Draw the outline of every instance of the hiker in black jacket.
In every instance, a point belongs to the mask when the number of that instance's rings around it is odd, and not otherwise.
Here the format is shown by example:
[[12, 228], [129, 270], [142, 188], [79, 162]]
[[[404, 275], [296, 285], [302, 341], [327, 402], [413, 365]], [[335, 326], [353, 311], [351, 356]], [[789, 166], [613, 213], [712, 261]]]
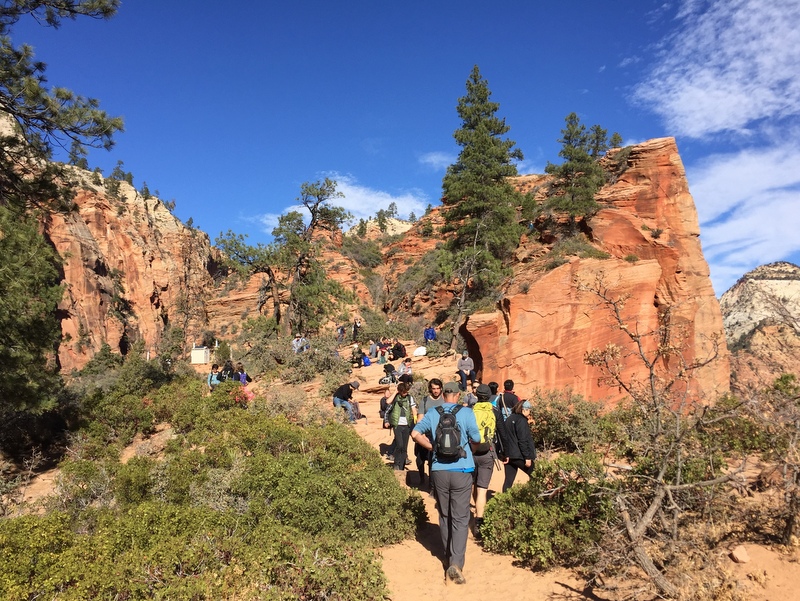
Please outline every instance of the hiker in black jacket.
[[529, 475], [532, 471], [536, 453], [535, 447], [530, 427], [531, 405], [528, 401], [520, 401], [514, 408], [512, 413], [505, 422], [505, 426], [507, 443], [505, 451], [506, 458], [504, 468], [505, 476], [502, 491], [506, 492], [513, 484], [519, 469]]

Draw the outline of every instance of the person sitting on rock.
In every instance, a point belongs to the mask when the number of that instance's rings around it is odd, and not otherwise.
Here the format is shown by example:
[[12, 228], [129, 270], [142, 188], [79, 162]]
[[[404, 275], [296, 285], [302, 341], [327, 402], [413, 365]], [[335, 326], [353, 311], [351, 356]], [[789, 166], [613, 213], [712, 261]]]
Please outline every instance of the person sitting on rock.
[[358, 389], [360, 384], [356, 379], [350, 383], [344, 384], [337, 388], [333, 395], [333, 406], [339, 408], [339, 407], [344, 408], [351, 423], [354, 423], [356, 420], [351, 402], [353, 399], [353, 392]]
[[457, 366], [458, 373], [461, 382], [460, 387], [461, 391], [467, 391], [466, 383], [468, 378], [473, 385], [477, 377], [476, 376], [474, 362], [467, 350], [464, 350], [461, 357], [458, 359]]
[[405, 382], [409, 384], [413, 384], [412, 366], [410, 357], [406, 357], [402, 363], [397, 373], [397, 378], [399, 382]]

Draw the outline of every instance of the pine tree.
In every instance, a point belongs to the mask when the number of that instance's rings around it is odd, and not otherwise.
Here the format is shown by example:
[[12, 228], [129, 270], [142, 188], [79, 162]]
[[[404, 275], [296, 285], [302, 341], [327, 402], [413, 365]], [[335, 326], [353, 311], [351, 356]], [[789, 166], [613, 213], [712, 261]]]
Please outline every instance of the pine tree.
[[54, 146], [70, 149], [70, 157], [80, 166], [85, 147], [110, 148], [113, 144], [113, 135], [122, 128], [122, 120], [108, 116], [94, 99], [84, 98], [64, 88], [47, 86], [44, 63], [34, 60], [31, 46], [14, 46], [11, 35], [14, 25], [23, 17], [30, 16], [42, 25], [57, 28], [63, 20], [80, 17], [109, 18], [116, 10], [120, 0], [10, 0], [0, 3], [0, 120], [11, 126], [9, 135], [0, 134], [0, 256], [4, 260], [0, 272], [0, 375], [0, 419], [8, 432], [13, 429], [12, 420], [26, 412], [37, 413], [54, 406], [61, 384], [53, 356], [61, 337], [56, 311], [62, 290], [59, 285], [60, 269], [58, 257], [39, 231], [36, 211], [64, 210], [69, 208], [74, 190], [64, 185], [69, 179], [63, 165], [49, 162]]
[[456, 335], [470, 309], [470, 303], [489, 298], [506, 273], [504, 262], [518, 245], [521, 229], [517, 221], [516, 208], [522, 204], [522, 195], [508, 182], [508, 178], [518, 174], [514, 161], [523, 159], [522, 151], [515, 148], [516, 142], [503, 137], [510, 129], [505, 120], [497, 116], [499, 104], [490, 100], [491, 93], [476, 64], [466, 83], [466, 94], [458, 100], [457, 111], [463, 126], [454, 132], [454, 137], [461, 150], [456, 162], [449, 166], [443, 180], [444, 232], [453, 232], [446, 249], [451, 255], [451, 277], [459, 283], [456, 293], [456, 311], [453, 319], [452, 344], [456, 344]]
[[562, 136], [558, 141], [563, 145], [558, 155], [566, 160], [561, 165], [547, 164], [544, 171], [554, 176], [553, 186], [554, 194], [548, 201], [548, 206], [553, 210], [567, 212], [574, 221], [576, 217], [583, 217], [593, 214], [599, 208], [594, 198], [595, 192], [605, 183], [602, 169], [593, 157], [593, 152], [599, 155], [609, 147], [605, 140], [606, 130], [594, 125], [589, 135], [575, 112], [565, 117], [565, 127], [562, 131]]
[[466, 83], [466, 95], [458, 99], [457, 111], [463, 126], [454, 132], [454, 137], [461, 150], [456, 162], [448, 167], [443, 183], [443, 201], [445, 208], [446, 231], [456, 231], [451, 243], [451, 249], [459, 249], [467, 245], [472, 247], [477, 233], [478, 245], [486, 248], [493, 257], [502, 260], [510, 255], [519, 242], [520, 229], [516, 221], [516, 208], [521, 202], [522, 196], [506, 179], [518, 175], [514, 161], [523, 159], [522, 151], [515, 148], [516, 142], [502, 137], [510, 130], [505, 121], [496, 115], [500, 105], [490, 100], [491, 94], [487, 81], [483, 79], [476, 64]]
[[327, 179], [301, 185], [301, 195], [297, 200], [308, 212], [308, 224], [299, 211], [292, 211], [280, 217], [278, 226], [272, 231], [277, 247], [276, 255], [279, 264], [288, 274], [289, 303], [286, 317], [281, 328], [284, 334], [294, 331], [313, 331], [318, 329], [336, 308], [337, 300], [346, 294], [340, 283], [328, 278], [318, 259], [318, 246], [314, 236], [321, 231], [332, 232], [339, 229], [344, 222], [352, 216], [342, 208], [331, 204], [332, 200], [343, 197], [342, 193], [337, 190], [337, 181]]

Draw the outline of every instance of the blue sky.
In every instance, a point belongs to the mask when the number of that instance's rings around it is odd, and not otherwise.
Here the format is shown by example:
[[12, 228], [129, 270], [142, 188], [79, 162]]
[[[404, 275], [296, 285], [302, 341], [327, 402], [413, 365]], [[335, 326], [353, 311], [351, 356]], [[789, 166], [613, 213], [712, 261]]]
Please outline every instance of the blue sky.
[[346, 196], [341, 202], [358, 219], [396, 202], [402, 217], [439, 202], [443, 172], [459, 151], [451, 135], [460, 125], [455, 109], [473, 65], [478, 64], [525, 159], [519, 166], [520, 173], [541, 173], [547, 161], [559, 162], [557, 141], [567, 113], [577, 112], [583, 123], [619, 132], [628, 144], [666, 135], [677, 139], [701, 222], [701, 240], [718, 296], [754, 266], [778, 260], [800, 261], [800, 0], [619, 0], [612, 3], [514, 0], [347, 1], [239, 2], [156, 0], [124, 0], [117, 15], [108, 22], [80, 19], [51, 31], [27, 17], [12, 32], [14, 43], [29, 43], [46, 64], [49, 82], [100, 100], [107, 112], [124, 117], [126, 129], [111, 152], [92, 150], [88, 162], [109, 174], [119, 159], [135, 181], [177, 204], [175, 213], [215, 237], [228, 229], [248, 235], [251, 242], [267, 241], [277, 217], [293, 205], [302, 183], [332, 176]]

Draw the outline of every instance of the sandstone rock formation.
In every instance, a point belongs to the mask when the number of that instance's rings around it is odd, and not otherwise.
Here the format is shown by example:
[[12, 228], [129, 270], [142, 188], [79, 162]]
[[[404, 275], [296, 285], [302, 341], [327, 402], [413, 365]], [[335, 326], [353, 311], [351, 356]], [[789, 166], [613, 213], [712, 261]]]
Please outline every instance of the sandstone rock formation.
[[800, 376], [800, 267], [786, 262], [779, 262], [759, 267], [747, 273], [732, 287], [722, 295], [720, 301], [726, 331], [732, 351], [732, 386], [737, 392], [746, 394], [749, 390], [771, 385], [777, 377], [785, 373], [790, 373]]
[[156, 198], [145, 199], [125, 182], [120, 182], [119, 198], [107, 195], [102, 186], [91, 182], [88, 173], [75, 169], [76, 176], [84, 181], [74, 200], [74, 209], [68, 213], [53, 213], [44, 224], [44, 231], [63, 260], [63, 284], [65, 291], [58, 310], [63, 333], [57, 358], [64, 373], [81, 368], [103, 344], [108, 344], [113, 351], [125, 353], [133, 342], [143, 340], [146, 350], [155, 353], [165, 328], [170, 325], [179, 326], [190, 334], [199, 332], [207, 321], [205, 303], [207, 291], [211, 289], [215, 260], [207, 235], [184, 225]]
[[[554, 389], [569, 388], [589, 399], [615, 399], [621, 393], [598, 385], [598, 370], [583, 363], [585, 352], [613, 343], [633, 351], [631, 342], [613, 322], [596, 295], [577, 287], [575, 282], [607, 288], [612, 297], [628, 296], [623, 317], [628, 326], [642, 333], [658, 329], [658, 312], [670, 307], [672, 329], [681, 330], [685, 344], [684, 357], [687, 362], [701, 361], [717, 352], [717, 359], [694, 374], [687, 386], [691, 395], [709, 400], [728, 390], [730, 371], [719, 306], [711, 285], [708, 266], [701, 252], [697, 215], [674, 138], [655, 139], [631, 148], [626, 167], [616, 182], [603, 188], [596, 198], [603, 207], [587, 224], [593, 243], [612, 256], [605, 260], [572, 258], [568, 263], [536, 276], [524, 264], [517, 266], [514, 277], [525, 281], [524, 287], [511, 286], [498, 312], [471, 316], [466, 326], [473, 355], [480, 355], [485, 380], [512, 378], [525, 395], [533, 388]], [[646, 377], [644, 367], [634, 356], [623, 357], [623, 374], [626, 379]], [[647, 342], [651, 352], [657, 340], [651, 337]]]
[[[629, 295], [623, 318], [641, 333], [657, 328], [659, 313], [670, 308], [672, 326], [683, 333], [687, 361], [706, 358], [722, 335], [722, 320], [700, 245], [697, 218], [674, 139], [649, 140], [609, 158], [609, 170], [616, 180], [597, 195], [603, 209], [583, 225], [594, 248], [609, 254], [607, 259], [573, 257], [553, 270], [545, 267], [555, 237], [531, 230], [519, 246], [514, 273], [495, 312], [472, 315], [461, 332], [487, 380], [515, 379], [524, 395], [534, 388], [569, 388], [591, 399], [616, 398], [619, 392], [597, 385], [598, 371], [582, 362], [586, 352], [612, 342], [627, 348], [629, 342], [599, 305], [597, 296], [575, 285], [596, 286], [599, 281], [612, 296]], [[123, 181], [118, 200], [91, 182], [91, 174], [82, 171], [83, 184], [71, 213], [52, 216], [43, 228], [63, 258], [66, 293], [60, 309], [64, 338], [58, 354], [63, 369], [80, 368], [104, 342], [123, 353], [138, 339], [154, 353], [167, 326], [176, 325], [184, 329], [190, 346], [206, 329], [232, 341], [244, 319], [269, 312], [272, 300], [261, 273], [242, 283], [224, 279], [206, 234], [182, 225], [157, 198], [145, 199]], [[441, 241], [442, 214], [434, 209], [383, 250], [384, 264], [368, 272], [342, 253], [340, 235], [319, 242], [328, 273], [352, 291], [360, 304], [420, 316], [443, 325], [454, 293], [443, 283], [418, 292], [404, 286], [408, 270], [419, 266], [424, 255]], [[689, 380], [690, 393], [711, 398], [729, 387], [728, 355], [722, 340], [718, 359]], [[541, 195], [548, 176], [524, 176], [516, 184]], [[625, 358], [623, 367], [626, 377], [642, 376], [638, 362]]]

